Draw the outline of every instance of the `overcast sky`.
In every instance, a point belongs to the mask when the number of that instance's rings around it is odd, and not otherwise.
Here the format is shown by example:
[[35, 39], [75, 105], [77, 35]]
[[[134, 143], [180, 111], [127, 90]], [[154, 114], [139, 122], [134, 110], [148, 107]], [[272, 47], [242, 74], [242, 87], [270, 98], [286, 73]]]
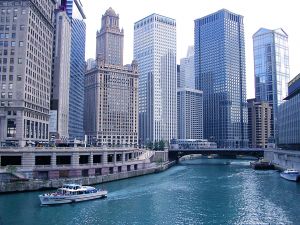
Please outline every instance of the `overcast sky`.
[[177, 63], [182, 58], [186, 56], [188, 46], [194, 44], [194, 20], [212, 13], [220, 9], [225, 8], [233, 12], [244, 16], [246, 55], [247, 98], [254, 97], [253, 47], [252, 40], [252, 36], [258, 29], [262, 27], [270, 29], [283, 28], [289, 37], [290, 75], [291, 79], [300, 73], [300, 35], [299, 0], [202, 0], [81, 0], [86, 16], [87, 31], [86, 42], [86, 59], [91, 58], [95, 58], [96, 35], [96, 31], [100, 29], [101, 23], [101, 17], [109, 7], [112, 7], [120, 17], [120, 26], [124, 28], [124, 64], [132, 63], [133, 55], [133, 26], [135, 22], [153, 13], [157, 13], [177, 20]]

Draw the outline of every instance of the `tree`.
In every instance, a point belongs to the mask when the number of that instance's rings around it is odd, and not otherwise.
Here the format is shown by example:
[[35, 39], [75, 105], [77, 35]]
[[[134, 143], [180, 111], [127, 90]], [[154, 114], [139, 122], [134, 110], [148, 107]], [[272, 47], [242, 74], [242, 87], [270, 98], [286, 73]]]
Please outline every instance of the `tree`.
[[146, 146], [147, 148], [152, 150], [153, 148], [153, 144], [150, 140], [149, 142], [147, 142]]
[[156, 140], [154, 143], [154, 150], [159, 150], [159, 144]]
[[160, 140], [158, 144], [158, 149], [163, 151], [165, 147], [165, 142], [162, 140]]

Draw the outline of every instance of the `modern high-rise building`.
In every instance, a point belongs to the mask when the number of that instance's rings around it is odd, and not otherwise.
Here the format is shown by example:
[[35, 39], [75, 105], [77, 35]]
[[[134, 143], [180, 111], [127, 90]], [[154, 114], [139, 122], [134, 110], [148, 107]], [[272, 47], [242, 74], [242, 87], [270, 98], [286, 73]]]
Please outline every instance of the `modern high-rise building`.
[[153, 14], [138, 21], [134, 24], [134, 58], [137, 62], [139, 66], [139, 107], [140, 143], [143, 144], [162, 140], [167, 141], [177, 137], [177, 111], [176, 102], [177, 88], [176, 65], [176, 20], [156, 14]]
[[23, 146], [32, 142], [37, 142], [48, 141], [51, 84], [53, 33], [54, 33], [53, 16], [56, 1], [43, 0], [37, 1], [24, 0], [24, 1], [2, 0], [0, 3], [0, 11], [1, 15], [0, 26], [0, 72], [1, 76], [0, 83], [0, 142], [6, 144], [10, 144]]
[[203, 92], [199, 90], [187, 88], [181, 88], [183, 89], [178, 89], [177, 94], [177, 110], [178, 114], [177, 117], [178, 123], [177, 121], [178, 131], [178, 139], [203, 139]]
[[278, 108], [278, 129], [279, 133], [278, 138], [278, 146], [284, 149], [295, 150], [300, 150], [300, 106], [300, 74], [299, 74], [289, 82], [288, 92], [288, 96], [284, 99], [285, 101]]
[[269, 103], [272, 108], [271, 134], [277, 142], [278, 138], [278, 126], [277, 122], [278, 112], [278, 106], [283, 103], [283, 99], [287, 96], [288, 84], [290, 78], [289, 63], [288, 36], [283, 29], [269, 30], [271, 29], [260, 28], [253, 36], [254, 63], [255, 77], [255, 98], [259, 101], [265, 101]]
[[204, 124], [204, 138], [217, 142], [218, 147], [233, 148], [244, 147], [248, 145], [247, 124], [246, 80], [245, 69], [245, 54], [244, 33], [243, 16], [236, 14], [224, 9], [199, 19], [195, 20], [195, 28], [194, 32], [195, 38], [195, 74], [196, 88], [203, 91], [203, 108], [204, 114], [203, 118]]
[[[98, 146], [107, 145], [111, 146], [122, 145], [138, 145], [138, 69], [137, 64], [134, 60], [131, 65], [120, 65], [122, 62], [123, 55], [118, 54], [123, 51], [123, 34], [121, 36], [119, 45], [115, 46], [116, 36], [106, 34], [105, 39], [100, 38], [103, 37], [97, 33], [97, 51], [105, 46], [105, 50], [103, 54], [98, 54], [97, 62], [95, 66], [86, 72], [85, 81], [85, 112], [84, 123], [85, 131], [88, 136], [88, 142]], [[105, 29], [109, 30], [112, 25], [118, 31], [119, 18], [110, 7], [102, 18], [102, 24], [101, 31], [105, 34]]]
[[271, 108], [268, 102], [259, 102], [255, 100], [257, 99], [249, 99], [247, 100], [248, 104], [248, 127], [249, 147], [252, 148], [267, 148], [267, 145], [271, 136]]
[[178, 85], [177, 94], [177, 126], [178, 130], [177, 133], [179, 139], [203, 139], [203, 92], [195, 89], [195, 84], [194, 61], [194, 46], [189, 46], [187, 53], [187, 57], [180, 59], [180, 75], [177, 74], [177, 81]]
[[96, 60], [92, 58], [88, 58], [90, 59], [87, 59], [86, 64], [86, 70], [90, 70], [96, 66]]
[[70, 70], [71, 37], [71, 22], [64, 9], [64, 8], [59, 6], [55, 11], [55, 28], [53, 50], [53, 64], [51, 88], [50, 115], [50, 126], [49, 124], [50, 139], [62, 140], [64, 141], [68, 140], [69, 136], [68, 130], [69, 116], [69, 92]]
[[179, 88], [186, 88], [195, 89], [195, 81], [194, 62], [194, 48], [193, 46], [189, 46], [188, 48], [187, 55], [186, 57], [181, 59], [180, 62], [180, 76], [176, 76], [179, 77]]
[[69, 139], [83, 139], [84, 133], [83, 125], [84, 103], [84, 85], [85, 63], [85, 51], [86, 29], [86, 25], [84, 19], [86, 18], [80, 0], [61, 0], [61, 3], [66, 9], [67, 14], [71, 20], [71, 52], [70, 75], [69, 104]]
[[119, 24], [119, 15], [115, 13], [115, 11], [110, 7], [105, 13], [102, 17], [102, 23], [100, 31], [97, 32], [96, 45], [96, 58], [100, 56], [104, 58], [105, 63], [112, 65], [123, 65], [123, 53], [124, 33], [123, 29], [120, 29]]

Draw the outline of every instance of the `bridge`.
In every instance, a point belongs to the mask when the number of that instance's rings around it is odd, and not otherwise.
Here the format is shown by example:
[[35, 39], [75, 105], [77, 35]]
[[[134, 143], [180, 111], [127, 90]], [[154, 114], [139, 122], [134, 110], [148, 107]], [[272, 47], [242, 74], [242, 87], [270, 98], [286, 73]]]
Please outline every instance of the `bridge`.
[[238, 155], [248, 156], [252, 156], [257, 158], [265, 156], [264, 155], [264, 149], [258, 148], [241, 148], [237, 149], [221, 148], [204, 148], [202, 149], [169, 149], [169, 160], [171, 161], [175, 160], [177, 161], [182, 157], [186, 155], [197, 154], [207, 155], [216, 154], [220, 156], [227, 157], [235, 157]]

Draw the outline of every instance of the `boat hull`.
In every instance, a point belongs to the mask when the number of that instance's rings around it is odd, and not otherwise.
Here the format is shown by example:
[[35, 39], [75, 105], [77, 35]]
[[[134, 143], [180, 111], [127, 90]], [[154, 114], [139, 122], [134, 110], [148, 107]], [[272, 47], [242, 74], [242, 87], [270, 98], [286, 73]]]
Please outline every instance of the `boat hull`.
[[63, 195], [59, 196], [49, 195], [41, 195], [39, 196], [41, 204], [42, 205], [49, 205], [62, 204], [78, 202], [103, 198], [107, 197], [107, 191], [99, 191], [95, 193], [84, 194], [76, 195]]
[[294, 181], [297, 182], [299, 178], [299, 175], [297, 174], [291, 174], [283, 173], [284, 172], [280, 173], [280, 176], [285, 179], [290, 181]]

